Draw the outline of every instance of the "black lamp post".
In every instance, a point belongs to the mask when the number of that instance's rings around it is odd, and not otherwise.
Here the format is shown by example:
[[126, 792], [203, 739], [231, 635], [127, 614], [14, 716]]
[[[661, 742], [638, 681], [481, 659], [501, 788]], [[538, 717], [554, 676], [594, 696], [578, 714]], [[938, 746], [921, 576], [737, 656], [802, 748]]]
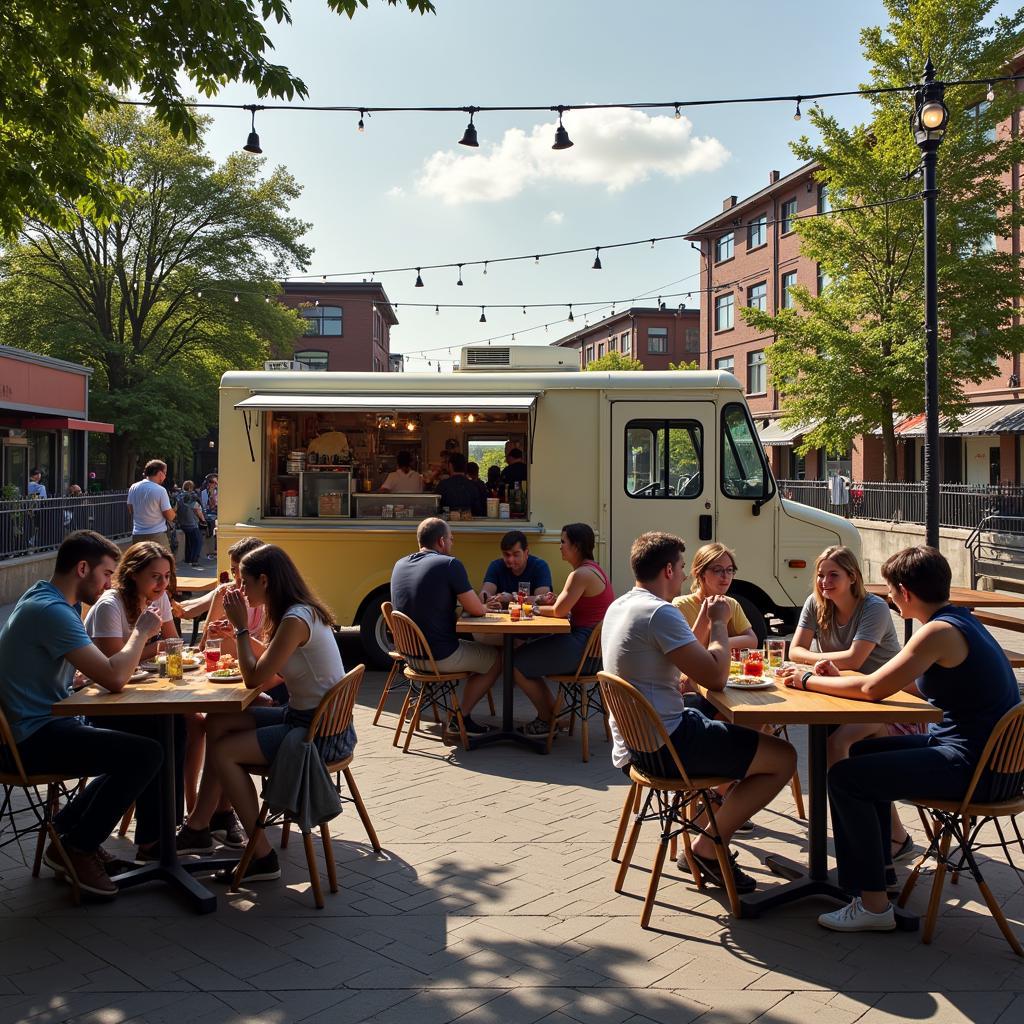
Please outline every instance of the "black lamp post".
[[935, 81], [934, 68], [929, 58], [926, 62], [922, 83], [915, 93], [915, 107], [911, 119], [911, 126], [922, 157], [924, 216], [924, 291], [926, 347], [925, 362], [925, 526], [926, 544], [939, 547], [939, 426], [937, 272], [937, 235], [936, 220], [937, 198], [936, 176], [937, 152], [945, 133], [949, 114], [944, 102], [944, 83]]

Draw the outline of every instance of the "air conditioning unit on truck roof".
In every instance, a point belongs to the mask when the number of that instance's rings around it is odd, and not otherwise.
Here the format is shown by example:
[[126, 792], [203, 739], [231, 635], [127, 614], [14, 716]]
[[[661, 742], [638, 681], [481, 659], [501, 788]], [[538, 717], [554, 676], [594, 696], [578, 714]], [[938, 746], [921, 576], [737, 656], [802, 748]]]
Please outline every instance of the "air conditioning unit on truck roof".
[[573, 371], [579, 369], [579, 358], [577, 350], [547, 346], [477, 345], [463, 347], [460, 354], [459, 371]]

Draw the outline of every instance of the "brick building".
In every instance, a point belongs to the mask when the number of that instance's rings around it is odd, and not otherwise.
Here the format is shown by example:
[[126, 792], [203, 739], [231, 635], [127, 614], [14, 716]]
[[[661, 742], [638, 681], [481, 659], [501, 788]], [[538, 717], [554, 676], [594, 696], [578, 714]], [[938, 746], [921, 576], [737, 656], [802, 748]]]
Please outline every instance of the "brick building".
[[337, 371], [369, 371], [388, 372], [402, 366], [390, 354], [390, 329], [399, 322], [380, 282], [285, 282], [279, 302], [296, 310], [308, 322], [305, 333], [296, 339], [291, 357], [307, 364], [311, 369]]
[[578, 350], [581, 368], [610, 352], [618, 352], [640, 360], [648, 370], [668, 370], [671, 363], [696, 361], [699, 356], [699, 333], [700, 311], [679, 306], [670, 309], [663, 307], [630, 307], [579, 329], [555, 341], [553, 345], [573, 348]]

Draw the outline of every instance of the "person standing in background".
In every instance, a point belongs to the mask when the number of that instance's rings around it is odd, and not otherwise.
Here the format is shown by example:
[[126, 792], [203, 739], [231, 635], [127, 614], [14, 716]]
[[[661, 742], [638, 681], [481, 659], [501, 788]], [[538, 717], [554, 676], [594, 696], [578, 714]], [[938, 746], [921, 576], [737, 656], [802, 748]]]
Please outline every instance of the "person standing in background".
[[143, 479], [132, 484], [126, 497], [132, 520], [132, 544], [142, 541], [153, 541], [168, 549], [170, 545], [166, 525], [173, 522], [176, 514], [172, 508], [168, 493], [163, 485], [167, 476], [167, 466], [163, 461], [154, 459], [146, 463]]
[[30, 498], [45, 498], [48, 496], [46, 487], [41, 483], [42, 475], [42, 468], [36, 467], [31, 470], [27, 491]]
[[202, 549], [202, 534], [199, 526], [205, 527], [206, 521], [193, 480], [186, 480], [177, 496], [176, 505], [177, 522], [185, 534], [185, 562], [194, 568], [199, 568]]

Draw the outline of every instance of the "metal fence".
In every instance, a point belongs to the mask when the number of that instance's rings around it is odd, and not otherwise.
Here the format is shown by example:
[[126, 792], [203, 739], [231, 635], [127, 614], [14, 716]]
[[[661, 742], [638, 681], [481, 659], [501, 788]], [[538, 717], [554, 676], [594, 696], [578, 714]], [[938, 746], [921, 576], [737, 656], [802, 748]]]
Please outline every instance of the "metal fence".
[[[845, 501], [835, 502], [830, 480], [777, 480], [779, 491], [783, 496], [807, 505], [851, 518], [860, 518], [897, 523], [924, 524], [924, 483], [898, 483], [868, 482], [851, 485]], [[939, 519], [941, 526], [975, 529], [986, 516], [1024, 517], [1024, 487], [1013, 485], [998, 485], [940, 484]]]
[[67, 534], [78, 529], [92, 529], [113, 540], [130, 535], [131, 527], [126, 501], [127, 491], [117, 491], [71, 497], [19, 499], [0, 502], [0, 560], [57, 549]]

